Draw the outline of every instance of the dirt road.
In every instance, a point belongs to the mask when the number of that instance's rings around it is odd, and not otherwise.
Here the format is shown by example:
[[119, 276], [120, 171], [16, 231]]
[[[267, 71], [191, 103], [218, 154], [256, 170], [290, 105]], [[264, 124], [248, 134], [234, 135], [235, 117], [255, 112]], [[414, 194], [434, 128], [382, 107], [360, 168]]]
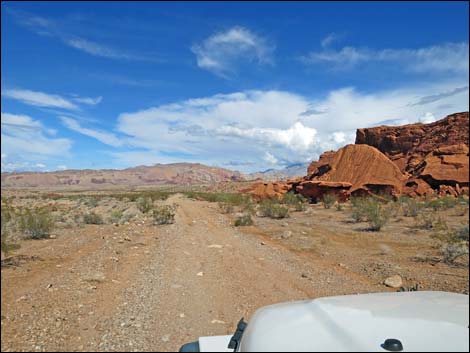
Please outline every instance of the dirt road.
[[107, 351], [111, 350], [150, 351], [176, 351], [181, 344], [208, 335], [231, 334], [241, 316], [248, 319], [258, 307], [283, 301], [304, 299], [327, 295], [379, 291], [386, 290], [366, 278], [306, 252], [293, 252], [255, 226], [236, 228], [232, 226], [230, 218], [217, 212], [215, 204], [191, 200], [176, 194], [165, 202], [179, 204], [175, 225], [155, 226], [143, 224], [119, 226], [106, 225], [59, 231], [56, 239], [24, 242], [18, 254], [24, 256], [23, 261], [16, 266], [2, 269], [2, 318], [1, 351], [26, 350]]

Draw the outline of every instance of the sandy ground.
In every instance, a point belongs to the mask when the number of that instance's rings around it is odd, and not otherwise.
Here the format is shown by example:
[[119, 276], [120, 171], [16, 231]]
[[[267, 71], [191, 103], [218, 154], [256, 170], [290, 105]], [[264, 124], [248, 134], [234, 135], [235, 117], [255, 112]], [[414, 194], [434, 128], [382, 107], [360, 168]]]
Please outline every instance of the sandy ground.
[[410, 287], [418, 282], [422, 289], [445, 290], [468, 293], [468, 267], [455, 267], [424, 260], [436, 256], [429, 237], [419, 232], [407, 232], [403, 226], [408, 220], [397, 221], [380, 234], [362, 231], [359, 225], [350, 223], [346, 213], [310, 205], [306, 212], [296, 212], [289, 220], [273, 220], [256, 217], [254, 226], [236, 228], [232, 226], [233, 215], [219, 214], [216, 204], [192, 200], [176, 195], [164, 202], [179, 204], [175, 224], [156, 226], [143, 223], [124, 225], [87, 225], [82, 228], [62, 229], [55, 232], [58, 238], [35, 241], [26, 240], [15, 254], [19, 260], [18, 266], [2, 267], [1, 310], [1, 351], [175, 351], [182, 344], [207, 335], [232, 334], [239, 319], [244, 316], [247, 321], [257, 308], [274, 303], [333, 295], [372, 292], [393, 291], [381, 283], [386, 276], [399, 273]]

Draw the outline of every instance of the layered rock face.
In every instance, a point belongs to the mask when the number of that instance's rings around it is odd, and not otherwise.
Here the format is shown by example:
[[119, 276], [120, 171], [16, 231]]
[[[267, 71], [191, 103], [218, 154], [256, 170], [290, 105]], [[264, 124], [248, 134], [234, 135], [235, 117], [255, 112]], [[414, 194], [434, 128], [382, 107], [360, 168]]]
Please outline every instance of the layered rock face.
[[343, 200], [352, 195], [377, 194], [383, 193], [398, 196], [404, 194], [412, 196], [452, 194], [457, 195], [469, 192], [469, 112], [451, 114], [443, 119], [430, 124], [419, 123], [395, 127], [385, 126], [357, 130], [355, 144], [346, 146], [336, 151], [328, 151], [321, 155], [319, 160], [311, 163], [304, 178], [291, 180], [280, 183], [267, 183], [259, 184], [246, 191], [252, 193], [256, 198], [279, 197], [289, 191], [297, 192], [313, 200], [320, 200], [325, 193], [333, 193]]
[[[310, 173], [306, 178], [310, 180], [303, 183], [322, 181], [333, 183], [341, 183], [352, 184], [347, 190], [349, 194], [366, 194], [370, 191], [376, 193], [384, 192], [394, 195], [398, 195], [402, 193], [405, 178], [399, 168], [388, 158], [376, 148], [366, 145], [348, 145], [333, 153], [329, 152], [321, 156], [318, 162], [313, 162], [309, 168]], [[333, 189], [339, 187], [339, 185], [332, 185]]]
[[396, 127], [383, 126], [365, 129], [358, 129], [356, 135], [356, 144], [365, 144], [376, 147], [398, 166], [407, 179], [403, 191], [411, 196], [431, 194], [435, 192], [440, 193], [459, 194], [464, 191], [468, 191], [469, 183], [469, 112], [463, 112], [450, 115], [443, 119], [430, 124], [423, 124], [419, 123]]

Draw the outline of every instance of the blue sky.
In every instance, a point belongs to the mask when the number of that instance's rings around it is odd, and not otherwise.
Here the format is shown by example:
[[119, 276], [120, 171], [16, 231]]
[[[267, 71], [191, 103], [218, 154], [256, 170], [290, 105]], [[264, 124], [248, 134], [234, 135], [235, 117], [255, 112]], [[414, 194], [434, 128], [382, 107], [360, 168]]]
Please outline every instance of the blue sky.
[[354, 142], [356, 128], [380, 125], [435, 121], [451, 113], [468, 110], [469, 88], [469, 11], [467, 2], [362, 2], [290, 2], [187, 2], [2, 2], [1, 64], [2, 171], [102, 168], [125, 168], [145, 164], [181, 162], [197, 162], [250, 172], [313, 160], [323, 152]]

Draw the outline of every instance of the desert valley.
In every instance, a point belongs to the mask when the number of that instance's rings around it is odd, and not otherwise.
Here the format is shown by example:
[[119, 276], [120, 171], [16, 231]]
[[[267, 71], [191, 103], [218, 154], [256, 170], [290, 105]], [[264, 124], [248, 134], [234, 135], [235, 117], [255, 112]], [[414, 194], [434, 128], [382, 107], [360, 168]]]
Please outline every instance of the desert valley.
[[288, 175], [281, 172], [248, 174], [200, 164], [183, 163], [130, 168], [123, 170], [68, 170], [57, 172], [11, 172], [1, 174], [2, 202], [1, 351], [171, 351], [201, 336], [231, 334], [241, 316], [248, 319], [258, 307], [281, 302], [344, 294], [423, 290], [445, 291], [469, 294], [469, 112], [460, 112], [428, 124], [419, 123], [401, 126], [383, 126], [357, 129], [355, 142], [336, 151], [327, 151], [310, 163], [301, 175]]

